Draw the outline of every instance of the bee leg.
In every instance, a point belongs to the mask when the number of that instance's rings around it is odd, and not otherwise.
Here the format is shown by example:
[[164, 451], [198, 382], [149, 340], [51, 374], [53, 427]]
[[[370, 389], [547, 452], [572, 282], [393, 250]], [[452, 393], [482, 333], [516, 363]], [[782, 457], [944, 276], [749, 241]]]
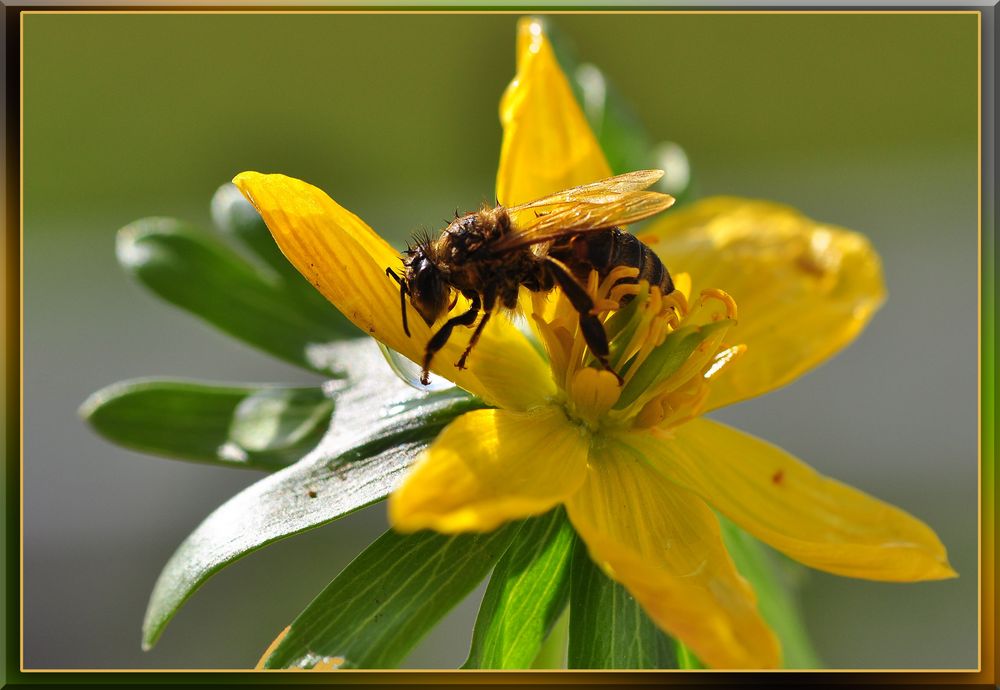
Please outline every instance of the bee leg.
[[466, 361], [471, 351], [478, 340], [481, 333], [484, 327], [489, 320], [491, 315], [491, 311], [485, 311], [470, 340], [464, 352], [456, 364], [456, 367], [461, 370], [466, 368]]
[[400, 305], [403, 330], [406, 336], [410, 337], [408, 325], [406, 305], [405, 299], [408, 293], [405, 283], [390, 267], [386, 267], [386, 275], [393, 280], [399, 285], [400, 297]]
[[477, 342], [486, 324], [490, 319], [496, 300], [495, 295], [487, 295], [484, 300], [483, 315], [471, 337], [466, 349], [456, 364], [458, 369], [466, 369], [465, 365], [468, 357], [471, 351]]
[[421, 377], [421, 384], [429, 385], [429, 370], [433, 355], [446, 344], [455, 326], [471, 326], [475, 321], [480, 310], [480, 301], [477, 295], [472, 301], [469, 310], [457, 316], [450, 318], [432, 337], [426, 345]]
[[591, 311], [594, 307], [594, 302], [590, 295], [571, 274], [562, 263], [548, 256], [547, 264], [556, 281], [579, 314], [579, 322], [582, 333], [589, 349], [605, 370], [611, 372], [617, 379], [620, 386], [624, 384], [624, 380], [611, 366], [608, 360], [609, 352], [609, 345], [606, 332], [602, 323]]

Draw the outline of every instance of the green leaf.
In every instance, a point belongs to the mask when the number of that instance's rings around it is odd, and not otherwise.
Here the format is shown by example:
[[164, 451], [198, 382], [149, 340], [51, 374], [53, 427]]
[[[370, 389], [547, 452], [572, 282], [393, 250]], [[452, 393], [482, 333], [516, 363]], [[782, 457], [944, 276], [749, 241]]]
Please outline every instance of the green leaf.
[[570, 612], [568, 604], [557, 619], [531, 665], [531, 669], [566, 669], [566, 662], [568, 641]]
[[327, 429], [334, 403], [320, 388], [291, 388], [272, 386], [238, 386], [209, 384], [177, 380], [138, 379], [116, 383], [92, 394], [80, 408], [80, 414], [97, 432], [110, 441], [140, 451], [226, 466], [274, 471], [297, 461], [318, 442]]
[[[219, 188], [213, 196], [211, 204], [211, 211], [214, 224], [225, 235], [233, 238], [239, 246], [245, 247], [265, 272], [278, 277], [284, 282], [286, 288], [296, 293], [296, 299], [306, 303], [306, 308], [324, 313], [332, 307], [322, 295], [294, 266], [282, 253], [266, 225], [255, 208], [247, 201], [237, 187], [231, 183], [226, 183]], [[346, 322], [343, 327], [348, 335], [361, 335], [360, 331]]]
[[445, 535], [428, 531], [405, 535], [390, 530], [366, 549], [317, 596], [295, 620], [281, 642], [264, 662], [265, 668], [310, 668], [319, 663], [331, 664], [338, 668], [391, 668], [397, 666], [417, 642], [450, 610], [477, 586], [504, 552], [522, 523], [511, 523], [496, 531], [486, 534]]
[[[255, 209], [243, 196], [237, 187], [230, 182], [219, 187], [211, 201], [211, 214], [214, 225], [226, 235], [234, 238], [264, 265], [283, 276], [301, 276], [291, 263], [284, 257], [263, 220]], [[302, 280], [308, 286], [308, 281]]]
[[619, 584], [608, 578], [592, 561], [582, 540], [578, 538], [575, 545], [571, 581], [568, 668], [604, 669], [676, 668], [676, 654], [673, 641], [658, 629], [631, 595]]
[[493, 572], [476, 621], [470, 653], [463, 668], [516, 669], [530, 668], [548, 634], [564, 609], [568, 600], [570, 565], [575, 534], [561, 507], [545, 515], [530, 519], [526, 522]]
[[147, 218], [136, 221], [118, 232], [117, 255], [121, 265], [161, 298], [192, 313], [229, 334], [289, 362], [326, 375], [343, 376], [339, 364], [330, 357], [330, 343], [359, 333], [332, 305], [302, 299], [299, 289], [290, 289], [286, 280], [270, 271], [262, 271], [252, 266], [234, 252], [211, 239], [204, 233], [171, 218]]
[[[778, 637], [782, 645], [783, 667], [791, 669], [820, 668], [820, 662], [813, 648], [795, 598], [791, 574], [800, 574], [805, 571], [803, 567], [786, 559], [774, 552], [724, 517], [719, 518], [725, 544], [740, 574], [750, 582], [757, 596], [760, 613]], [[785, 566], [787, 572], [782, 572], [779, 563]]]
[[269, 543], [319, 526], [382, 499], [398, 485], [413, 459], [454, 417], [484, 404], [458, 389], [427, 394], [417, 391], [397, 378], [386, 365], [373, 340], [364, 340], [338, 344], [332, 352], [340, 361], [351, 362], [352, 379], [338, 392], [330, 429], [316, 448], [300, 461], [257, 482], [219, 507], [183, 542], [162, 571], [151, 596], [143, 626], [143, 646], [148, 649], [155, 643], [168, 622], [195, 590], [220, 569]]

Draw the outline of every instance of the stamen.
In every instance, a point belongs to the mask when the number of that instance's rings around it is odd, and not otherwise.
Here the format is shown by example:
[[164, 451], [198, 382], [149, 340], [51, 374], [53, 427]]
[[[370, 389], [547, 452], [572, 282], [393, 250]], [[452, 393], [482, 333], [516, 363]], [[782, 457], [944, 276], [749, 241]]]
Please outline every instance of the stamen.
[[704, 378], [694, 377], [685, 382], [683, 386], [674, 391], [662, 394], [645, 404], [634, 420], [634, 426], [641, 428], [656, 426], [663, 428], [676, 425], [681, 422], [686, 421], [700, 414], [703, 405], [708, 396], [710, 389]]
[[676, 289], [665, 298], [674, 309], [678, 318], [679, 319], [685, 317], [689, 312], [689, 304], [685, 293], [678, 289]]
[[[580, 314], [560, 290], [548, 295], [533, 292], [530, 299], [534, 327], [549, 356], [554, 378], [566, 396], [567, 414], [589, 425], [620, 424], [663, 427], [699, 413], [707, 398], [710, 379], [746, 350], [738, 345], [719, 351], [724, 337], [737, 316], [736, 300], [720, 289], [706, 289], [690, 304], [691, 280], [687, 274], [677, 274], [673, 291], [665, 296], [659, 287], [646, 281], [620, 282], [638, 277], [637, 267], [616, 267], [602, 278], [593, 270], [583, 282], [594, 303], [591, 313], [602, 320], [610, 343], [609, 363], [626, 383], [620, 387], [614, 375], [598, 366], [579, 328]], [[632, 297], [627, 306], [619, 309], [622, 299]]]
[[635, 360], [630, 366], [625, 382], [629, 381], [655, 347], [656, 334], [655, 329], [662, 316], [662, 293], [657, 285], [650, 288], [649, 297], [642, 306], [643, 313], [640, 323], [623, 359], [627, 362], [634, 354]]
[[[683, 319], [683, 329], [671, 329], [660, 343], [665, 349], [653, 344], [654, 340], [636, 355], [636, 367], [630, 369], [625, 389], [616, 406], [617, 413], [627, 418], [641, 412], [649, 402], [677, 391], [693, 378], [703, 379], [702, 374], [712, 363], [733, 321], [713, 314], [706, 318], [702, 311], [708, 312], [704, 305], [710, 300], [718, 301], [726, 307], [725, 314], [735, 314], [735, 300], [721, 290], [707, 290], [702, 292], [693, 311]], [[660, 415], [655, 405], [644, 413], [643, 419], [647, 420]], [[658, 356], [643, 369], [642, 366], [654, 352]], [[675, 339], [670, 343], [665, 342], [672, 334]], [[684, 357], [679, 363], [677, 357]]]
[[573, 335], [564, 328], [547, 322], [536, 313], [532, 313], [532, 318], [543, 345], [549, 357], [551, 368], [553, 372], [565, 371], [568, 365], [567, 354], [572, 346]]
[[614, 286], [611, 290], [609, 300], [615, 303], [615, 309], [625, 296], [631, 296], [633, 297], [639, 294], [640, 288], [637, 283], [623, 283]]
[[[737, 306], [735, 300], [727, 293], [720, 289], [714, 288], [708, 288], [702, 290], [699, 300], [699, 306], [703, 305], [710, 299], [715, 299], [723, 303], [726, 310], [726, 314], [725, 318], [736, 320], [737, 316]], [[720, 320], [724, 317], [714, 313], [711, 320], [716, 321]]]

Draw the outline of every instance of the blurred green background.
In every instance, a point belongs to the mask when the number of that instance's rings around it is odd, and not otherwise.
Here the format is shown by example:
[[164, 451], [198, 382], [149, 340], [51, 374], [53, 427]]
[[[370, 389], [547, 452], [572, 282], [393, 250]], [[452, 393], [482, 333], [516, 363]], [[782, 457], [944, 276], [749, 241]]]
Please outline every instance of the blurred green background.
[[[155, 577], [175, 547], [213, 508], [257, 478], [256, 474], [166, 461], [115, 448], [89, 432], [75, 411], [90, 392], [117, 380], [146, 374], [222, 380], [313, 383], [314, 377], [245, 347], [158, 301], [130, 282], [114, 261], [114, 231], [140, 216], [169, 215], [210, 226], [208, 202], [215, 189], [239, 171], [283, 172], [315, 183], [397, 242], [419, 228], [437, 229], [453, 210], [491, 200], [500, 139], [496, 104], [513, 71], [515, 15], [28, 15], [24, 18], [24, 661], [27, 668], [246, 667], [332, 577], [386, 525], [383, 504], [264, 550], [222, 572], [193, 597], [151, 653], [139, 651], [139, 623]], [[809, 571], [801, 585], [806, 619], [822, 659], [837, 668], [968, 668], [976, 665], [977, 101], [977, 18], [973, 15], [658, 15], [634, 16], [561, 15], [551, 18], [573, 42], [579, 58], [597, 64], [633, 105], [654, 139], [676, 141], [687, 150], [700, 193], [760, 197], [792, 204], [811, 216], [867, 233], [883, 256], [890, 300], [858, 341], [834, 360], [786, 389], [721, 412], [716, 416], [784, 447], [822, 471], [907, 509], [937, 529], [962, 577], [948, 582], [905, 585], [869, 583]], [[408, 665], [452, 668], [464, 659], [477, 604], [473, 596], [416, 649]]]

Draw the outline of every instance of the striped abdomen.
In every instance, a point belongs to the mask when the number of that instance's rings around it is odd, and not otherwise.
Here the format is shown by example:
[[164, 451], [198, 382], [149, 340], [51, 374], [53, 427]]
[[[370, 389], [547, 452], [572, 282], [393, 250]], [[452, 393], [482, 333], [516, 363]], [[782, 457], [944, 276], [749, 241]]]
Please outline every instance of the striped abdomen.
[[[664, 295], [671, 293], [674, 289], [672, 280], [667, 269], [656, 253], [633, 235], [616, 227], [607, 230], [576, 236], [571, 243], [571, 263], [575, 273], [582, 278], [591, 268], [597, 271], [602, 278], [617, 266], [627, 266], [639, 268], [638, 278], [618, 280], [618, 283], [634, 283], [645, 279], [652, 286], [658, 286]], [[623, 305], [631, 298], [622, 299]]]

